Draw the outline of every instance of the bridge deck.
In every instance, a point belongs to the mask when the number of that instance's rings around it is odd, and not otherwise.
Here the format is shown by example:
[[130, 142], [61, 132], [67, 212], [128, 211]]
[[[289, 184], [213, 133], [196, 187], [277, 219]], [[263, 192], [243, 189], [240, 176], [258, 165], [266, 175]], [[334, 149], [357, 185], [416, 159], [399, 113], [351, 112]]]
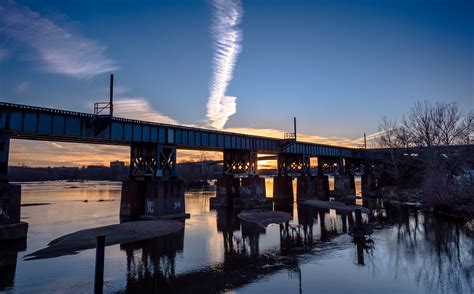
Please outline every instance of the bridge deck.
[[304, 154], [315, 156], [358, 157], [378, 157], [377, 153], [356, 149], [303, 142], [291, 142], [281, 139], [250, 135], [159, 123], [105, 116], [96, 116], [92, 114], [0, 102], [0, 132], [6, 132], [10, 134], [11, 138], [22, 139], [85, 143], [123, 145], [129, 146], [138, 143], [151, 143], [174, 144], [181, 149], [221, 151], [225, 149], [258, 150], [258, 152], [274, 154], [281, 152]]

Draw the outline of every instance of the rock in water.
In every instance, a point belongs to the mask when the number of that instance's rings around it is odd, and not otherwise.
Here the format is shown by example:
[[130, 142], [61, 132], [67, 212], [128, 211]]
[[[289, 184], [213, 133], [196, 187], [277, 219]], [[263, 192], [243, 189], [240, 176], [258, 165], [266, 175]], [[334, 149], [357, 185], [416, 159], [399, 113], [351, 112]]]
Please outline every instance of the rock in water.
[[244, 211], [238, 214], [238, 217], [242, 220], [256, 224], [262, 228], [264, 228], [273, 223], [278, 224], [284, 223], [292, 219], [291, 215], [289, 213], [278, 211], [258, 211], [253, 210], [249, 211]]
[[184, 228], [184, 223], [173, 220], [154, 220], [152, 221], [140, 221], [130, 222], [100, 227], [82, 230], [62, 236], [50, 242], [47, 247], [32, 253], [25, 256], [26, 260], [50, 258], [66, 255], [76, 254], [82, 250], [91, 249], [96, 247], [96, 236], [102, 234], [106, 235], [105, 242], [106, 246], [126, 243], [154, 238], [178, 232]]
[[354, 205], [347, 205], [344, 203], [336, 201], [325, 201], [313, 199], [311, 200], [307, 200], [303, 202], [303, 204], [318, 208], [327, 209], [334, 209], [338, 211], [351, 212], [355, 210], [356, 209], [360, 209], [364, 213], [368, 213], [372, 212], [368, 208], [360, 206]]

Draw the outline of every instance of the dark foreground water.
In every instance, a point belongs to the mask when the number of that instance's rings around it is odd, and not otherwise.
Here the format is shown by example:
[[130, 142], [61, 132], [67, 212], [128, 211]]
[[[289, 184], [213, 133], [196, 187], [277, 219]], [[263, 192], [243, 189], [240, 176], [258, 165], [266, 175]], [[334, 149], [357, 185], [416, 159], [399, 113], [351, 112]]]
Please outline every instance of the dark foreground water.
[[[293, 219], [289, 226], [272, 225], [262, 232], [241, 223], [231, 212], [209, 210], [209, 198], [215, 193], [211, 191], [187, 191], [186, 196], [186, 211], [192, 215], [186, 222], [184, 231], [168, 237], [107, 247], [105, 261], [105, 292], [211, 293], [216, 292], [265, 293], [474, 293], [474, 239], [466, 235], [461, 225], [444, 219], [434, 218], [407, 206], [384, 206], [379, 204], [372, 222], [375, 233], [356, 242], [347, 232], [351, 229], [352, 220], [351, 216], [338, 214], [334, 210], [320, 211], [291, 204], [276, 208], [292, 213]], [[47, 293], [56, 292], [73, 293], [92, 292], [94, 275], [95, 250], [88, 250], [72, 255], [49, 259], [26, 261], [23, 256], [46, 246], [48, 242], [62, 235], [83, 229], [118, 223], [121, 184], [101, 182], [47, 182], [24, 184], [22, 188], [22, 203], [51, 203], [50, 205], [22, 207], [22, 219], [30, 224], [27, 243], [0, 247], [0, 291], [27, 293]], [[270, 180], [266, 191], [271, 192]]]

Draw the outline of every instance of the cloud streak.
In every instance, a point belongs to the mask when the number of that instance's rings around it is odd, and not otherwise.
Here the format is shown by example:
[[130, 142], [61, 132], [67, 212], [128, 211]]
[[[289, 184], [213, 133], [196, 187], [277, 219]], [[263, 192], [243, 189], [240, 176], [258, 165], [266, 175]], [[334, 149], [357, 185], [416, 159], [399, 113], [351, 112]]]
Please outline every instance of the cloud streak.
[[142, 98], [137, 98], [133, 97], [131, 98], [119, 98], [114, 100], [114, 116], [132, 119], [147, 121], [162, 123], [171, 124], [179, 124], [177, 121], [153, 109], [153, 108], [148, 101]]
[[67, 30], [45, 17], [27, 7], [21, 6], [13, 2], [7, 1], [3, 1], [0, 5], [0, 33], [21, 43], [25, 44], [36, 52], [36, 57], [41, 64], [41, 69], [47, 72], [60, 74], [77, 78], [89, 78], [99, 74], [112, 71], [117, 69], [116, 64], [110, 59], [105, 56], [105, 47], [98, 42], [84, 37], [79, 34]]
[[212, 127], [218, 129], [222, 129], [231, 115], [236, 112], [236, 97], [230, 96], [226, 96], [226, 90], [232, 78], [233, 72], [237, 57], [241, 50], [242, 33], [238, 26], [241, 20], [243, 12], [241, 4], [239, 0], [212, 0], [211, 2], [213, 9], [213, 18], [211, 26], [211, 33], [213, 40], [214, 51], [213, 66], [213, 73], [210, 84], [210, 93], [207, 105], [207, 114], [208, 124]]

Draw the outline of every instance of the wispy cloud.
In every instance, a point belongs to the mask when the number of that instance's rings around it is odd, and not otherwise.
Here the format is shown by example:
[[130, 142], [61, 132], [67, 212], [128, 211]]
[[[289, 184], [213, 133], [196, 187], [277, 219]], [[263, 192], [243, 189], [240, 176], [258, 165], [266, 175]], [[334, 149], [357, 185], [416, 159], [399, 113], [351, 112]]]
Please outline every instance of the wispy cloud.
[[115, 62], [105, 56], [105, 47], [98, 42], [87, 38], [75, 32], [67, 30], [54, 22], [27, 7], [22, 6], [10, 1], [3, 1], [0, 5], [0, 34], [5, 35], [34, 49], [38, 60], [40, 61], [42, 69], [47, 72], [61, 74], [78, 78], [88, 78], [105, 72], [109, 72], [117, 69]]
[[114, 100], [114, 116], [133, 119], [148, 121], [163, 123], [172, 124], [178, 124], [177, 121], [167, 116], [162, 114], [158, 111], [154, 110], [148, 101], [142, 98], [133, 98], [119, 98]]
[[210, 93], [207, 105], [207, 117], [209, 125], [214, 128], [222, 129], [231, 115], [236, 112], [236, 97], [226, 96], [226, 90], [229, 83], [232, 78], [234, 66], [236, 62], [237, 57], [241, 50], [242, 33], [238, 26], [241, 20], [243, 12], [241, 4], [239, 0], [212, 0], [213, 14], [213, 18], [211, 26], [211, 31], [215, 53], [213, 61], [213, 75], [210, 84]]
[[[298, 141], [305, 142], [337, 146], [346, 147], [355, 147], [356, 143], [351, 139], [340, 137], [327, 137], [314, 135], [302, 134], [298, 134]], [[285, 131], [276, 129], [262, 128], [227, 128], [226, 131], [246, 134], [263, 136], [267, 137], [278, 138], [283, 139]]]

